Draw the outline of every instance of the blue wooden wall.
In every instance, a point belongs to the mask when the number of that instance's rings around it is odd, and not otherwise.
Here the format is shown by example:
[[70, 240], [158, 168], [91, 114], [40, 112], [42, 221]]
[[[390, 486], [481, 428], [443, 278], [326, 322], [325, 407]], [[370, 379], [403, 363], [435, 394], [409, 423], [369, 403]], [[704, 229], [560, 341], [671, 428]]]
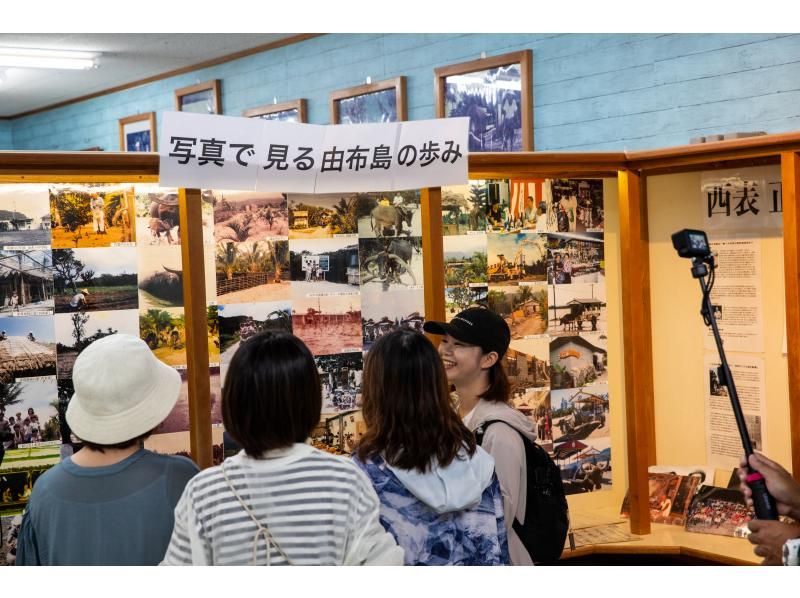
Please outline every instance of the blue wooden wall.
[[0, 148], [24, 150], [74, 150], [96, 145], [113, 152], [118, 148], [118, 118], [141, 112], [173, 110], [173, 89], [212, 79], [221, 78], [223, 112], [235, 116], [246, 108], [303, 97], [308, 99], [310, 123], [329, 123], [328, 92], [363, 83], [368, 75], [375, 81], [402, 75], [407, 76], [409, 119], [434, 118], [433, 68], [441, 66], [521, 49], [533, 49], [535, 148], [539, 150], [598, 150], [650, 148], [683, 144], [702, 134], [762, 130], [772, 133], [800, 130], [800, 34], [368, 34], [330, 34], [246, 58], [35, 115], [0, 123]]

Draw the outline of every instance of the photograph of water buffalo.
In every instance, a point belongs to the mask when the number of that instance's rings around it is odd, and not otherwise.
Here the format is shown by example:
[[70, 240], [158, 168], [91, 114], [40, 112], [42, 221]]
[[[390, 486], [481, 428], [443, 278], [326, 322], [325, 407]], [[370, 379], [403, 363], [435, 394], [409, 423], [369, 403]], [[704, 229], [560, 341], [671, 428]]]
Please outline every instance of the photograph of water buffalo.
[[292, 308], [292, 327], [294, 334], [302, 340], [315, 355], [327, 355], [361, 350], [362, 339], [361, 330], [361, 301], [358, 295], [304, 297], [293, 295]]
[[445, 303], [446, 321], [450, 321], [457, 314], [467, 308], [477, 306], [488, 307], [488, 286], [484, 283], [469, 283], [465, 286], [453, 287], [445, 287]]
[[0, 191], [0, 249], [15, 246], [49, 246], [51, 242], [50, 226], [51, 220], [49, 205], [49, 192], [46, 186], [38, 185], [3, 185]]
[[50, 315], [54, 312], [52, 255], [50, 250], [0, 250], [0, 315]]
[[289, 222], [287, 208], [287, 199], [285, 194], [277, 193], [245, 191], [207, 191], [204, 195], [211, 194], [214, 214], [214, 236], [217, 242], [228, 240], [238, 242], [262, 241], [274, 237], [287, 237]]
[[397, 108], [397, 91], [393, 86], [392, 88], [359, 95], [335, 101], [338, 114], [338, 124], [387, 123], [398, 121]]
[[59, 381], [71, 378], [73, 365], [78, 355], [90, 344], [96, 340], [119, 332], [139, 336], [138, 310], [119, 310], [117, 311], [91, 312], [82, 311], [69, 314], [58, 314], [53, 317], [54, 322]]
[[495, 68], [445, 77], [445, 116], [450, 117], [468, 116], [470, 120], [469, 129], [469, 151], [474, 152], [499, 151], [522, 151], [522, 87], [520, 63]]
[[2, 317], [0, 321], [0, 381], [7, 382], [21, 378], [56, 375], [56, 342], [52, 317]]
[[565, 390], [551, 390], [550, 397], [552, 413], [553, 459], [561, 469], [566, 493], [571, 494], [606, 489], [612, 484], [611, 459], [611, 445], [608, 388], [605, 384]]
[[358, 232], [360, 238], [398, 237], [418, 237], [422, 235], [422, 229], [419, 190], [406, 190], [404, 191], [361, 193], [357, 194]]
[[288, 194], [289, 238], [294, 239], [325, 238], [340, 234], [358, 234], [358, 197], [354, 194], [335, 194]]
[[31, 461], [22, 449], [11, 453], [9, 450], [28, 448], [23, 445], [53, 441], [60, 441], [58, 410], [58, 398], [56, 380], [54, 376], [22, 379], [12, 382], [0, 382], [0, 436], [7, 438], [6, 443], [10, 443], [2, 463]]
[[112, 247], [108, 248], [73, 249], [53, 249], [53, 264], [55, 295], [55, 313], [69, 313], [83, 310], [88, 311], [102, 311], [118, 309], [134, 309], [138, 308], [137, 263], [136, 247]]
[[163, 189], [148, 185], [136, 188], [136, 226], [137, 238], [139, 245], [175, 245], [180, 244], [180, 217], [178, 193], [176, 189]]
[[215, 271], [217, 300], [221, 303], [246, 303], [276, 301], [288, 299], [291, 292], [289, 261], [289, 241], [266, 241], [239, 243], [228, 241], [220, 241], [216, 247]]
[[443, 238], [445, 284], [449, 287], [466, 286], [470, 283], [487, 283], [487, 244], [486, 235], [459, 235], [457, 236], [447, 236]]
[[346, 238], [294, 240], [289, 241], [290, 254], [291, 288], [293, 296], [301, 296], [310, 293], [358, 293], [360, 280], [358, 257], [358, 244], [356, 239]]
[[441, 188], [441, 195], [443, 230], [443, 235], [462, 235], [471, 232], [485, 232], [487, 225], [486, 221], [488, 189], [484, 180], [473, 180], [467, 185], [450, 186]]
[[607, 332], [607, 317], [606, 288], [604, 283], [578, 283], [567, 285], [548, 285], [550, 315], [549, 320], [549, 335], [554, 336], [568, 336], [583, 332]]
[[181, 250], [179, 246], [173, 246], [151, 247], [145, 246], [138, 248], [137, 254], [138, 260], [138, 275], [139, 305], [140, 309], [172, 307], [183, 307], [183, 271]]
[[551, 183], [552, 202], [549, 207], [548, 220], [555, 225], [550, 230], [557, 232], [591, 232], [604, 230], [604, 210], [603, 183], [602, 179], [554, 179]]
[[[153, 434], [159, 434], [189, 431], [189, 403], [188, 370], [179, 370], [182, 382], [179, 398], [173, 409], [167, 417], [155, 430]], [[222, 424], [221, 407], [220, 372], [219, 367], [214, 367], [209, 370], [210, 379], [211, 407], [211, 425], [218, 425]]]
[[63, 187], [55, 187], [50, 190], [50, 204], [52, 248], [107, 247], [117, 243], [131, 243], [136, 241], [136, 232], [132, 216], [135, 212], [134, 188], [108, 185], [72, 185]]
[[506, 320], [511, 330], [512, 339], [519, 339], [534, 335], [546, 334], [547, 330], [548, 299], [546, 285], [542, 284], [514, 286], [489, 286], [487, 298], [488, 306]]
[[397, 290], [387, 293], [377, 290], [363, 291], [361, 297], [362, 305], [361, 322], [364, 350], [368, 350], [374, 342], [383, 335], [401, 327], [407, 327], [421, 332], [424, 321], [424, 293], [420, 288], [410, 290]]
[[506, 372], [511, 384], [513, 394], [524, 394], [528, 389], [550, 387], [549, 362], [550, 353], [549, 346], [549, 339], [546, 335], [537, 338], [513, 340], [506, 354], [503, 359]]
[[322, 413], [327, 414], [360, 409], [363, 365], [363, 357], [361, 352], [356, 352], [328, 355], [320, 355], [315, 357], [322, 387], [323, 402]]
[[[183, 366], [187, 365], [186, 346], [186, 329], [185, 314], [183, 308], [172, 308], [164, 309], [153, 308], [146, 310], [142, 310], [139, 314], [139, 337], [145, 341], [158, 359], [170, 366]], [[213, 347], [217, 355], [209, 354], [209, 362], [219, 362], [219, 349]], [[210, 338], [209, 345], [213, 345]]]
[[548, 257], [547, 281], [551, 284], [594, 283], [604, 281], [605, 275], [604, 248], [604, 238], [603, 233], [592, 233], [565, 234], [557, 233], [547, 235]]
[[360, 279], [362, 290], [377, 288], [387, 291], [392, 288], [404, 288], [423, 284], [422, 241], [420, 237], [403, 238], [359, 239]]
[[607, 360], [607, 343], [605, 334], [593, 333], [586, 333], [580, 336], [562, 336], [551, 339], [550, 348], [551, 388], [556, 389], [576, 388], [589, 384], [604, 382], [608, 381]]
[[547, 236], [535, 233], [509, 233], [505, 234], [487, 234], [488, 283], [496, 285], [510, 285], [522, 282], [536, 282], [545, 281], [547, 277]]
[[218, 306], [220, 363], [224, 369], [238, 348], [240, 343], [263, 331], [272, 330], [280, 330], [292, 333], [291, 305], [288, 301], [278, 302], [225, 305]]

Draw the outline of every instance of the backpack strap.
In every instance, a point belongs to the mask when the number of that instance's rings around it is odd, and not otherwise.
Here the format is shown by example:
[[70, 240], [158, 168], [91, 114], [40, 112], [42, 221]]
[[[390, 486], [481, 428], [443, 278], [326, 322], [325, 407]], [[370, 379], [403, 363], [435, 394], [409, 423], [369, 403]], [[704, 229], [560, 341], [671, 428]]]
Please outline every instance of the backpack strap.
[[[499, 422], [504, 424], [519, 434], [523, 443], [523, 448], [526, 460], [525, 469], [527, 472], [527, 467], [528, 449], [526, 441], [530, 441], [524, 434], [503, 420], [489, 420], [483, 422], [476, 428], [474, 432], [477, 444], [482, 445], [485, 433], [489, 426]], [[512, 529], [519, 534], [519, 530], [522, 525], [515, 516], [513, 522]]]

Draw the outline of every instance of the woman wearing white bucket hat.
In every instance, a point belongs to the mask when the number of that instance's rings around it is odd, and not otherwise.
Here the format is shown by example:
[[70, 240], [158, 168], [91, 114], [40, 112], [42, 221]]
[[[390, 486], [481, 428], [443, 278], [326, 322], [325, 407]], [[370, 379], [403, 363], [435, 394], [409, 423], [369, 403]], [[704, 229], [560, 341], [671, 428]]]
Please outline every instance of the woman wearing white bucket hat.
[[74, 394], [67, 408], [66, 419], [74, 434], [82, 440], [85, 447], [38, 478], [30, 498], [20, 532], [17, 553], [17, 565], [147, 565], [160, 563], [168, 544], [174, 521], [173, 511], [187, 482], [199, 471], [196, 465], [186, 458], [153, 453], [142, 448], [143, 440], [168, 416], [178, 399], [181, 383], [180, 375], [155, 357], [144, 342], [132, 335], [114, 334], [94, 342], [78, 356], [73, 369]]

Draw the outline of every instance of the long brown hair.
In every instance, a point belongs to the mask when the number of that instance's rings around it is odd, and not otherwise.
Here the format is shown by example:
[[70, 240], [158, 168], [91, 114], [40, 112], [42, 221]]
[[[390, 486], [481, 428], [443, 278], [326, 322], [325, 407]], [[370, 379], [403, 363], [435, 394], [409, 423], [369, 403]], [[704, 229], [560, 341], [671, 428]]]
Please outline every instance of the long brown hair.
[[362, 412], [367, 428], [357, 448], [357, 454], [361, 461], [380, 453], [389, 465], [403, 469], [426, 472], [434, 459], [440, 466], [449, 465], [463, 448], [470, 455], [474, 454], [476, 447], [474, 436], [462, 423], [451, 402], [446, 374], [440, 357], [430, 341], [420, 333], [405, 328], [382, 336], [371, 348], [365, 360]]
[[510, 400], [511, 386], [504, 368], [502, 358], [499, 358], [489, 369], [489, 386], [486, 391], [479, 395], [481, 399], [492, 402], [501, 402], [506, 403]]

